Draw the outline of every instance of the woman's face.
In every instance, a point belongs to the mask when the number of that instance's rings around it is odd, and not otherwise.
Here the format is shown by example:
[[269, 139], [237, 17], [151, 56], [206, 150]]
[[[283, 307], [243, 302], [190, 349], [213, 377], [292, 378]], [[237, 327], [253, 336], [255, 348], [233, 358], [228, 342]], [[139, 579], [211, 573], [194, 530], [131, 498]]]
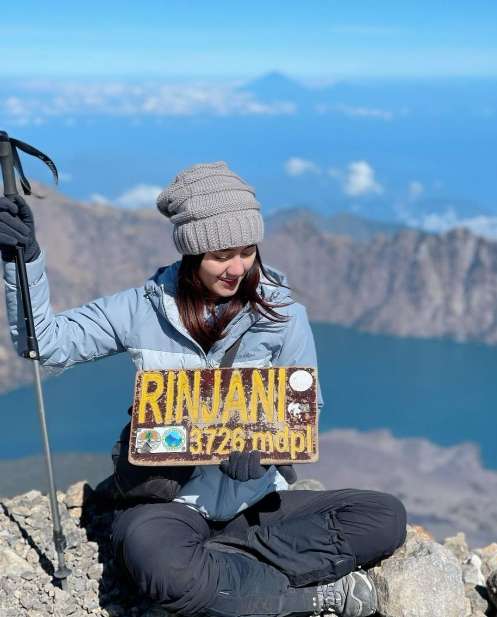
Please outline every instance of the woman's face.
[[209, 252], [205, 254], [200, 264], [198, 272], [200, 279], [205, 286], [211, 293], [215, 299], [223, 298], [233, 296], [237, 291], [241, 281], [245, 275], [251, 268], [256, 258], [256, 244], [242, 247], [232, 248]]

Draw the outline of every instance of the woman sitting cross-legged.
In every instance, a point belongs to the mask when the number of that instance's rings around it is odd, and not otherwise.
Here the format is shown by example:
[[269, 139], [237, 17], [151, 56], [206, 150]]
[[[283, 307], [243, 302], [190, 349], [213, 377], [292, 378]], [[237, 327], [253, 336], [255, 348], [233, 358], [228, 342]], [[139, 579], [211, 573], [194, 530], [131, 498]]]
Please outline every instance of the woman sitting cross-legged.
[[[372, 615], [376, 608], [376, 592], [366, 569], [393, 553], [405, 541], [406, 513], [402, 503], [392, 495], [376, 491], [350, 489], [317, 491], [287, 490], [297, 477], [292, 466], [260, 465], [260, 451], [232, 453], [221, 465], [199, 465], [190, 469], [173, 501], [162, 503], [154, 499], [116, 511], [112, 539], [117, 564], [139, 592], [157, 601], [168, 612], [193, 617], [199, 616], [218, 617], [307, 615], [332, 613], [348, 617]], [[226, 352], [240, 339], [233, 367], [317, 366], [314, 340], [304, 306], [293, 301], [283, 273], [262, 263], [258, 245], [263, 240], [263, 222], [253, 189], [222, 162], [195, 165], [181, 172], [157, 198], [158, 210], [172, 221], [174, 242], [182, 257], [181, 261], [159, 269], [145, 284], [58, 314], [51, 309], [43, 256], [35, 240], [32, 212], [22, 199], [0, 199], [0, 247], [5, 264], [6, 297], [11, 333], [21, 353], [25, 334], [20, 316], [13, 248], [19, 241], [25, 245], [34, 316], [43, 365], [61, 368], [128, 350], [139, 370], [219, 367]], [[324, 403], [318, 386], [319, 408]]]

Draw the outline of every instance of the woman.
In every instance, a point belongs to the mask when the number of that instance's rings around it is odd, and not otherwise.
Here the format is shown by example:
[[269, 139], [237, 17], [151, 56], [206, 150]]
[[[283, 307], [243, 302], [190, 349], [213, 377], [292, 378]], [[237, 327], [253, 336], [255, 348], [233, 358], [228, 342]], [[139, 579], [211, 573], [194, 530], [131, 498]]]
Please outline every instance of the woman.
[[[280, 615], [333, 613], [350, 617], [374, 614], [377, 594], [363, 569], [392, 553], [405, 540], [405, 509], [393, 495], [349, 489], [317, 492], [285, 490], [295, 478], [292, 467], [261, 466], [259, 452], [235, 453], [219, 466], [197, 466], [172, 503], [144, 503], [116, 513], [112, 540], [117, 562], [139, 591], [158, 601], [167, 611], [192, 616]], [[263, 239], [263, 223], [253, 189], [222, 162], [196, 165], [181, 172], [157, 200], [158, 209], [174, 224], [173, 239], [183, 260], [160, 270], [140, 288], [127, 290], [56, 315], [51, 311], [43, 256], [35, 240], [32, 214], [23, 200], [0, 200], [0, 247], [5, 264], [6, 296], [12, 337], [20, 352], [23, 346], [22, 323], [18, 321], [17, 296], [13, 248], [17, 242], [25, 244], [34, 315], [43, 365], [58, 369], [127, 350], [139, 370], [219, 367], [227, 350], [240, 340], [234, 367], [317, 365], [314, 342], [304, 306], [292, 301], [282, 273], [262, 266], [257, 244]], [[319, 389], [319, 408], [324, 403]]]

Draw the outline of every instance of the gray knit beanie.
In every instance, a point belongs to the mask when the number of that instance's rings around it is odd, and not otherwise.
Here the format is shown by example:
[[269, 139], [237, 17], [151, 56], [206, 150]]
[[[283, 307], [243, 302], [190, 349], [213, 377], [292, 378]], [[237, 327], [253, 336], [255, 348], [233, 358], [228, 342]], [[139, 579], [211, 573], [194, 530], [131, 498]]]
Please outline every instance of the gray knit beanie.
[[254, 189], [228, 168], [225, 162], [220, 162], [196, 164], [180, 172], [172, 183], [161, 192], [157, 199], [157, 208], [174, 223], [173, 237], [177, 250], [182, 254], [198, 254], [228, 248], [255, 244], [263, 239], [263, 222], [260, 212], [260, 205], [256, 199]]

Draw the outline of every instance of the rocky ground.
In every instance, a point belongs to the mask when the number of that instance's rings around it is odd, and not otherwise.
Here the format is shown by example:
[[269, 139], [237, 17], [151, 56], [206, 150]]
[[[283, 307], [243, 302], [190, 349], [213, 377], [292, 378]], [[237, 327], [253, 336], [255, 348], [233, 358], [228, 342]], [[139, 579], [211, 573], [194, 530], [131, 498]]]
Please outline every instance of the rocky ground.
[[[96, 504], [91, 487], [85, 482], [78, 482], [57, 495], [67, 542], [66, 559], [72, 573], [68, 580], [68, 591], [62, 591], [53, 581], [54, 556], [48, 500], [38, 490], [0, 501], [0, 617], [57, 617], [94, 615], [104, 617], [164, 617], [165, 613], [154, 607], [151, 602], [138, 598], [116, 572], [110, 553], [109, 534], [112, 513]], [[497, 616], [493, 603], [497, 603], [497, 542], [478, 549], [469, 549], [463, 533], [447, 539], [441, 545], [421, 527], [409, 526], [406, 543], [390, 557], [370, 571], [378, 589], [380, 604], [379, 616], [388, 617], [470, 617]], [[297, 488], [323, 488], [317, 480], [299, 481]]]
[[[402, 500], [407, 510], [409, 524], [425, 526], [440, 543], [447, 537], [463, 530], [470, 546], [483, 546], [497, 540], [497, 471], [483, 468], [478, 450], [473, 444], [467, 443], [449, 447], [441, 447], [421, 438], [396, 438], [387, 430], [363, 432], [352, 429], [334, 429], [320, 434], [320, 460], [316, 463], [295, 466], [299, 479], [316, 478], [328, 489], [355, 488], [378, 490], [392, 493]], [[83, 478], [95, 486], [112, 472], [110, 454], [55, 453], [54, 466], [58, 487], [64, 489]], [[0, 500], [34, 489], [46, 492], [47, 486], [45, 460], [41, 457], [31, 457], [23, 459], [0, 460]]]

